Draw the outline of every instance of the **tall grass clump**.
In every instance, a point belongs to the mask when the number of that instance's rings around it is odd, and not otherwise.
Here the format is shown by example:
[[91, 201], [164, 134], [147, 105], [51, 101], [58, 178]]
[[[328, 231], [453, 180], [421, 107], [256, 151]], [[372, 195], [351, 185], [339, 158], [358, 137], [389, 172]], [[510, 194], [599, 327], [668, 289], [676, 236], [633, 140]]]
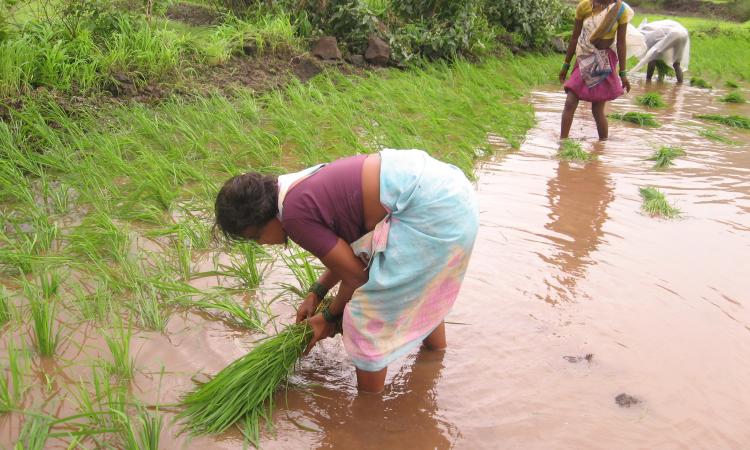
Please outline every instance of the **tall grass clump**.
[[685, 155], [685, 151], [682, 148], [669, 146], [663, 146], [651, 157], [647, 159], [651, 161], [655, 162], [653, 169], [658, 170], [662, 170], [667, 168], [672, 165], [675, 158]]
[[558, 153], [558, 157], [563, 160], [588, 161], [596, 158], [596, 156], [584, 150], [579, 142], [569, 139], [564, 139], [561, 144], [560, 149]]
[[745, 116], [737, 115], [727, 115], [705, 114], [699, 114], [694, 117], [701, 119], [717, 122], [730, 127], [744, 129], [750, 129], [750, 118]]
[[30, 282], [23, 280], [24, 289], [29, 301], [31, 311], [32, 323], [32, 341], [37, 351], [40, 355], [49, 357], [54, 355], [59, 342], [60, 330], [56, 330], [56, 324], [57, 302], [56, 297], [60, 282], [59, 274], [53, 273], [41, 275], [39, 278], [39, 286], [34, 286]]
[[732, 92], [720, 98], [721, 103], [722, 102], [729, 103], [745, 103], [746, 99], [743, 97], [741, 93], [737, 92]]
[[634, 112], [627, 112], [625, 113], [612, 113], [608, 116], [614, 119], [632, 123], [640, 126], [651, 127], [657, 127], [661, 125], [655, 119], [653, 114], [648, 113]]
[[666, 218], [674, 218], [679, 216], [680, 210], [669, 203], [663, 193], [654, 187], [640, 187], [639, 191], [643, 201], [642, 210], [652, 216], [660, 216]]
[[652, 92], [636, 97], [636, 102], [642, 106], [649, 108], [660, 108], [666, 106], [660, 94]]
[[710, 83], [703, 79], [699, 77], [692, 77], [690, 81], [690, 86], [706, 89], [712, 89], [712, 85]]

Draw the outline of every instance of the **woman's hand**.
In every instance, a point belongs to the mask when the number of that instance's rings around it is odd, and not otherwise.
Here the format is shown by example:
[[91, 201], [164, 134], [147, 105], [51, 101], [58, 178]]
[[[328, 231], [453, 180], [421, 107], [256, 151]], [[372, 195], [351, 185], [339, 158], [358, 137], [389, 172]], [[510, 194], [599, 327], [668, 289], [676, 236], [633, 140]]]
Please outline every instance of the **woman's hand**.
[[317, 308], [321, 301], [316, 294], [311, 292], [305, 298], [298, 308], [296, 315], [296, 324], [311, 317], [314, 315]]
[[561, 84], [564, 84], [567, 76], [568, 70], [567, 68], [562, 68], [559, 74], [559, 80]]
[[622, 84], [625, 90], [629, 93], [631, 89], [631, 86], [627, 77], [628, 76], [622, 76], [621, 79]]
[[311, 327], [313, 332], [312, 338], [305, 351], [305, 355], [311, 350], [318, 341], [333, 336], [335, 329], [335, 324], [326, 321], [322, 314], [316, 314], [309, 319], [308, 318], [308, 323]]

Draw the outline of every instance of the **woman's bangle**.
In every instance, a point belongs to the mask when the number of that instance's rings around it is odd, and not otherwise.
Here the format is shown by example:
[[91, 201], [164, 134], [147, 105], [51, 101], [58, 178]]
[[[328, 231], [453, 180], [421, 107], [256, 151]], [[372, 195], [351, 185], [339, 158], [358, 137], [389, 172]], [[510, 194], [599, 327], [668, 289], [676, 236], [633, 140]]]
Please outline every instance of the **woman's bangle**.
[[343, 314], [333, 315], [330, 311], [328, 306], [327, 306], [322, 310], [322, 314], [326, 322], [331, 323], [336, 323], [342, 318]]
[[566, 62], [564, 62], [562, 66], [562, 70], [566, 70], [567, 71], [570, 67], [570, 63]]
[[620, 78], [626, 77], [627, 75], [627, 71], [623, 70], [619, 72], [619, 74]]
[[314, 282], [310, 287], [308, 291], [308, 293], [314, 293], [320, 300], [324, 299], [327, 294], [329, 290], [324, 286], [318, 282]]

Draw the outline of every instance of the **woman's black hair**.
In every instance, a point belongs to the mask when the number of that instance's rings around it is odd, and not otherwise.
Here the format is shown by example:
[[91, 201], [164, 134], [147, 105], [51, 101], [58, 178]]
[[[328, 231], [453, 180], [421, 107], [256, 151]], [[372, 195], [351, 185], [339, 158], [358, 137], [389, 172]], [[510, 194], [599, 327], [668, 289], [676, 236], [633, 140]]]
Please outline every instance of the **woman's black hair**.
[[278, 182], [276, 176], [265, 175], [255, 172], [251, 172], [236, 176], [226, 181], [217, 195], [215, 203], [215, 225], [227, 239], [232, 240], [244, 239], [242, 233], [248, 226], [262, 227], [276, 216], [278, 212], [277, 198], [278, 194]]

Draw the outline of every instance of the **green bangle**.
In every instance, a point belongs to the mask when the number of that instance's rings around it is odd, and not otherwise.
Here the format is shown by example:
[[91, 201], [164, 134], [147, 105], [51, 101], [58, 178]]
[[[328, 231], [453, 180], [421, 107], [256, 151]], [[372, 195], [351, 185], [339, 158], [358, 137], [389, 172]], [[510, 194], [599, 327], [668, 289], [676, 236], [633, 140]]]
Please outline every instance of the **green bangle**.
[[336, 323], [342, 318], [343, 314], [333, 315], [330, 311], [328, 306], [327, 306], [322, 310], [322, 314], [326, 322], [331, 323]]
[[627, 71], [623, 71], [625, 70], [619, 72], [619, 75], [622, 79], [622, 77], [626, 77], [627, 75]]
[[308, 291], [308, 293], [314, 293], [320, 300], [324, 299], [328, 292], [327, 288], [321, 284], [317, 282], [314, 282], [310, 287]]
[[570, 67], [570, 63], [565, 62], [564, 64], [563, 62], [562, 69], [564, 70], [568, 70]]

